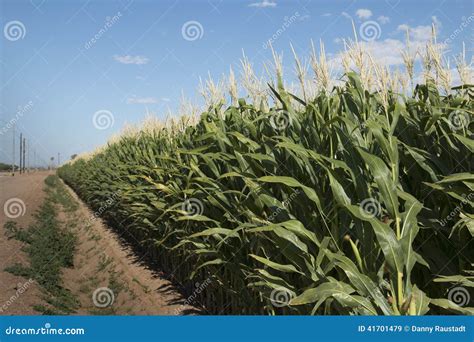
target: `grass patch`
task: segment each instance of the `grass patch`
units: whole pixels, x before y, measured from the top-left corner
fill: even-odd
[[[70,291],[62,286],[62,268],[72,267],[77,237],[70,231],[65,229],[57,219],[58,210],[56,204],[60,203],[68,212],[76,209],[77,205],[67,193],[57,176],[48,176],[45,181],[47,188],[47,197],[35,215],[35,222],[27,228],[23,229],[17,227],[15,222],[6,222],[5,227],[9,238],[14,238],[27,244],[24,250],[28,255],[30,260],[30,266],[18,264],[8,267],[4,270],[15,275],[32,278],[41,286],[46,295],[44,299],[51,306],[36,305],[34,310],[47,314],[69,314],[75,312],[79,305],[78,301]]]

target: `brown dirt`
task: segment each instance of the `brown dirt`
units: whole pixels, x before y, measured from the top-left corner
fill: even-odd
[[[30,315],[38,313],[31,306],[35,304],[43,304],[41,297],[41,291],[36,283],[29,283],[27,279],[13,275],[4,271],[5,268],[16,263],[28,264],[28,258],[25,253],[21,250],[24,245],[23,243],[13,239],[8,239],[5,233],[4,225],[8,220],[17,222],[19,227],[26,227],[33,222],[33,214],[39,207],[43,200],[45,195],[43,190],[44,184],[44,180],[49,173],[47,172],[36,172],[22,175],[17,174],[13,177],[7,174],[3,174],[0,178],[0,202],[1,206],[0,210],[0,315]],[[22,215],[16,218],[7,217],[8,210],[5,206],[6,202],[15,198],[23,201],[25,210]],[[11,209],[10,213],[16,214],[15,210]]]
[[[120,236],[107,227],[99,219],[91,220],[93,213],[80,201],[72,190],[66,186],[69,192],[79,205],[77,210],[70,212],[60,210],[59,219],[66,228],[75,232],[78,238],[74,260],[74,268],[63,269],[63,285],[73,293],[81,304],[76,314],[87,315],[93,314],[138,315],[175,315],[196,311],[191,307],[183,304],[184,300],[169,281],[165,279],[157,272],[152,270],[122,241]],[[2,211],[0,222],[0,309],[12,296],[19,297],[0,315],[11,314],[38,314],[31,306],[44,303],[41,297],[41,292],[36,283],[28,284],[26,292],[15,296],[19,284],[24,284],[26,280],[3,271],[4,268],[17,262],[28,264],[28,257],[20,250],[23,244],[15,240],[6,238],[3,226],[7,219]],[[32,222],[32,215],[44,199],[44,180],[49,173],[44,172],[12,177],[0,177],[1,201],[2,206],[9,198],[16,197],[24,201],[26,206],[26,214],[15,219],[20,226],[26,226]],[[101,288],[109,288],[108,297],[98,295],[94,305],[93,294]],[[113,296],[113,303],[103,308],[99,305],[110,303]]]
[[[78,223],[76,227],[79,239],[78,248],[75,257],[75,268],[65,270],[63,279],[68,288],[78,295],[82,306],[78,314],[97,313],[106,313],[136,315],[173,315],[186,313],[194,308],[182,305],[183,301],[179,294],[173,287],[171,283],[149,268],[139,257],[135,256],[131,248],[123,243],[117,233],[113,232],[99,220],[93,220],[93,212],[84,205],[70,188],[66,186],[73,197],[79,204],[79,208],[74,214],[73,222]],[[105,286],[114,292],[114,305],[103,309],[95,307],[92,299],[94,291]]]

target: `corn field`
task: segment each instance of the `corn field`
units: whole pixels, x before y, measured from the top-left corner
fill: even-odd
[[[404,55],[406,70],[397,76],[372,60],[352,42],[344,63],[345,76],[335,83],[330,80],[323,49],[306,63],[295,56],[298,91],[284,84],[280,57],[275,54],[274,79],[263,85],[250,69],[246,59],[241,63],[248,96],[239,96],[233,71],[229,78],[230,99],[227,104],[219,86],[210,80],[203,85],[203,93],[207,93],[207,108],[198,116],[187,115],[166,124],[149,124],[137,130],[129,130],[94,153],[77,159],[60,168],[59,174],[93,210],[98,210],[111,198],[116,199],[100,214],[102,218],[146,253],[187,292],[204,283],[193,297],[206,312],[216,314],[414,315],[435,314],[474,314],[470,293],[474,283],[473,139],[474,89],[463,61],[458,60],[461,83],[453,87],[434,45],[429,45],[422,59],[423,81],[416,82],[413,72],[414,57]],[[468,298],[460,302],[453,292],[459,290]],[[314,79],[308,80],[306,73],[309,65],[314,72]],[[310,89],[310,82],[318,86]]]

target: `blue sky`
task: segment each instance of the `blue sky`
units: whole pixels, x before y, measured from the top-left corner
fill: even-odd
[[[343,47],[340,39],[352,36],[352,19],[358,31],[365,22],[375,27],[377,37],[371,43],[377,56],[385,60],[391,67],[401,63],[398,50],[404,46],[404,30],[408,28],[416,45],[428,39],[431,23],[436,22],[440,40],[449,56],[459,52],[463,40],[470,49],[468,56],[472,55],[473,6],[471,1],[425,1],[382,0],[372,1],[280,1],[276,0],[222,1],[174,1],[126,0],[118,1],[0,0],[0,23],[3,33],[0,39],[0,145],[0,162],[11,162],[13,129],[9,123],[14,122],[17,136],[22,131],[41,162],[60,153],[66,159],[72,154],[91,150],[105,143],[110,136],[120,131],[125,123],[137,123],[143,120],[148,110],[161,118],[178,106],[182,93],[198,102],[197,91],[200,77],[206,78],[209,73],[216,78],[228,72],[230,65],[238,73],[238,65],[243,49],[258,71],[263,62],[271,58],[271,51],[264,46],[270,38],[276,51],[282,52],[288,69],[292,68],[289,44],[302,56],[308,55],[311,40],[325,42],[327,52],[334,57]],[[98,130],[93,123],[94,112],[109,111],[115,120],[108,129]]]

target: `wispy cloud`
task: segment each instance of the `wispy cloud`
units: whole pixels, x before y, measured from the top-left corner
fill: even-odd
[[[402,24],[397,27],[398,31],[404,32],[408,31],[411,40],[416,41],[422,42],[426,42],[430,40],[432,35],[432,25],[421,25],[412,27],[407,24]],[[441,29],[442,25],[441,21],[435,16],[432,16],[432,21],[437,31]]]
[[[357,17],[360,19],[369,19],[372,15],[372,11],[368,9],[358,9],[356,12]]]
[[[297,19],[300,21],[305,21],[310,19],[311,17],[310,15],[306,14],[301,16]]]
[[[141,65],[146,64],[149,62],[149,58],[148,58],[144,56],[135,56],[127,55],[121,56],[119,55],[115,55],[114,58],[117,62],[124,64],[130,64]]]
[[[152,97],[137,97],[136,95],[132,95],[134,96],[127,98],[126,103],[129,104],[155,104],[159,101],[156,98]]]
[[[397,31],[400,33],[408,31],[410,38],[410,43],[408,48],[405,39],[394,39],[376,40],[368,42],[360,41],[359,43],[363,51],[370,55],[376,61],[386,66],[398,66],[403,65],[404,62],[400,52],[403,51],[409,51],[418,61],[420,57],[416,52],[423,50],[432,37],[432,29],[431,25],[421,25],[413,27],[406,24],[402,24],[397,27]],[[337,71],[342,69],[342,56],[343,52],[336,55],[329,63],[333,70]],[[446,49],[447,45],[443,43],[438,43],[437,46],[442,52]],[[440,27],[441,23],[432,18],[435,26]],[[339,38],[334,41],[339,44],[343,41]]]
[[[378,17],[377,20],[379,22],[382,24],[386,24],[390,22],[390,18],[386,16],[382,15]]]
[[[248,6],[251,7],[265,8],[270,7],[276,7],[278,3],[266,0],[262,0],[264,1],[249,4]]]
[[[325,13],[320,16],[324,17],[329,17],[333,14],[329,13]]]
[[[411,40],[415,41],[416,42],[426,42],[431,39],[432,33],[432,27],[428,25],[422,25],[414,27],[410,27],[410,26],[406,24],[403,24],[398,26],[397,30],[400,31],[404,32],[408,31]]]
[[[346,12],[342,12],[341,15],[346,18],[348,19],[352,19],[352,17]]]

